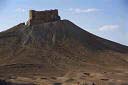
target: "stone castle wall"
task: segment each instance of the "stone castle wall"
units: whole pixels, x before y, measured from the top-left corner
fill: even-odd
[[[54,9],[56,10],[50,10],[40,11],[30,10],[29,13],[29,21],[26,23],[29,25],[41,24],[42,23],[51,22],[55,21],[60,20],[60,17],[58,13],[58,10]]]

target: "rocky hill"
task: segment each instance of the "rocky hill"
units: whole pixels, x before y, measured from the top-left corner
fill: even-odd
[[[128,78],[127,73],[128,75],[128,46],[125,46],[112,41],[107,40],[99,37],[88,32],[75,25],[75,24],[68,20],[61,20],[58,18],[55,19],[55,21],[43,22],[40,20],[42,23],[31,24],[32,20],[29,24],[26,25],[22,23],[7,30],[0,33],[0,78],[8,80],[12,82],[27,81],[42,85],[50,85],[54,83],[54,84],[55,85],[62,85],[60,84],[55,84],[57,82],[62,83],[65,85],[74,85],[78,84],[82,82],[87,83],[93,82],[97,85],[109,85],[108,83],[114,83],[117,85],[116,83],[125,83]],[[101,84],[98,83],[100,80]],[[86,85],[90,85],[92,84],[88,84]]]

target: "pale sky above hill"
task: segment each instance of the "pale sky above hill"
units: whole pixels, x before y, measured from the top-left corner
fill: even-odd
[[[63,19],[67,19],[73,22],[77,25],[86,30],[101,37],[117,42],[126,45],[128,45],[128,0],[0,0],[0,31],[2,31],[14,26],[21,22],[26,22],[28,18],[28,10],[32,9],[37,10],[57,9],[59,9],[59,14],[62,18]]]

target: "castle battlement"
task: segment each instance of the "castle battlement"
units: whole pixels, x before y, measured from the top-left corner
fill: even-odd
[[[51,22],[55,21],[60,20],[60,15],[59,17],[58,10],[56,9],[54,10],[50,10],[40,11],[30,10],[29,13],[29,21],[26,23],[29,25],[33,25],[40,24],[48,22]]]

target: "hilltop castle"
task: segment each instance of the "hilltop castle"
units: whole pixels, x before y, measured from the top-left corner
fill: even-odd
[[[58,10],[56,9],[54,10],[50,10],[40,11],[30,10],[29,13],[29,19],[27,23],[27,25],[33,25],[40,24],[48,22],[52,22],[55,21],[60,20],[60,15],[59,17]]]

